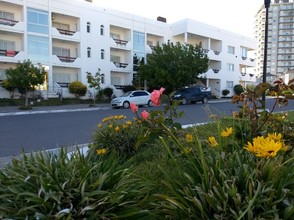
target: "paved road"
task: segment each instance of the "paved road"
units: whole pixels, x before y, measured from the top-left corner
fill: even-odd
[[[44,150],[86,143],[91,142],[91,137],[97,125],[102,119],[111,115],[123,114],[130,118],[134,116],[132,112],[128,109],[112,109],[107,105],[101,105],[89,108],[88,105],[78,105],[74,106],[40,107],[34,107],[32,111],[18,111],[16,107],[0,107],[0,157],[3,157],[19,155],[23,149],[27,152]],[[234,105],[228,102],[222,102],[212,103],[205,107],[200,103],[193,105],[179,106],[179,111],[184,111],[185,113],[183,117],[177,120],[184,125],[205,122],[209,119],[210,112],[221,115],[228,115],[233,111],[238,109],[237,105]],[[278,109],[283,111],[291,109],[294,110],[294,101],[291,101],[286,108]],[[140,108],[139,111],[142,111],[146,108]]]

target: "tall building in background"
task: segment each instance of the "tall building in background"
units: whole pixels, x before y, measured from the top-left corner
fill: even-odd
[[[45,67],[47,74],[46,81],[38,88],[44,97],[55,92],[61,93],[64,97],[71,96],[67,88],[70,83],[77,80],[87,85],[87,72],[95,73],[99,72],[102,77],[102,88],[111,87],[118,96],[124,86],[131,85],[137,74],[136,69],[137,60],[142,58],[146,61],[147,55],[151,53],[154,46],[169,42],[176,42],[192,44],[201,44],[210,61],[208,72],[203,73],[201,81],[203,85],[211,88],[211,92],[217,97],[222,97],[222,90],[228,89],[230,92],[229,96],[234,95],[233,87],[241,81],[245,83],[254,83],[256,79],[253,69],[255,63],[253,57],[250,57],[250,52],[254,51],[256,43],[254,39],[243,36],[202,23],[188,19],[169,24],[165,18],[149,19],[135,15],[101,7],[98,0],[0,0],[0,81],[5,79],[5,70],[16,65],[19,62],[30,59],[34,65]],[[0,97],[9,97],[9,92],[0,86]]]
[[[267,62],[266,68],[267,78],[269,82],[281,77],[283,78],[289,71],[294,69],[294,5],[293,0],[272,0],[269,10],[268,23],[268,39]],[[264,49],[265,25],[265,9],[263,4],[260,9],[257,13],[255,17],[255,38],[258,43],[256,53],[256,72],[257,76],[261,77],[263,72]]]

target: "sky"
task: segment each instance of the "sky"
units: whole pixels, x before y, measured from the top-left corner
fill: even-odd
[[[174,0],[149,0],[145,1],[131,0],[96,0],[96,4],[104,8],[113,9],[133,14],[152,19],[156,19],[158,16],[165,17],[168,23],[172,23],[187,18],[201,22],[242,35],[253,38],[254,16],[264,3],[264,0],[182,0],[178,1]]]

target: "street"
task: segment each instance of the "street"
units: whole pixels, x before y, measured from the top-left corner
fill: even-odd
[[[23,149],[27,153],[33,151],[38,151],[81,144],[90,143],[91,141],[91,137],[96,128],[98,123],[104,118],[113,115],[126,115],[128,119],[132,119],[134,115],[130,109],[116,109],[106,108],[106,109],[91,111],[66,112],[58,113],[32,114],[24,115],[4,116],[0,117],[0,157],[12,156],[21,154]],[[210,103],[206,105],[199,103],[191,105],[178,106],[178,111],[184,111],[184,116],[175,120],[183,125],[185,125],[206,122],[213,119],[209,117],[212,113],[219,115],[231,115],[232,111],[238,111],[238,105],[227,102],[223,102],[221,103]],[[294,100],[291,100],[288,106],[280,108],[278,106],[275,111],[285,111],[294,109]],[[140,112],[146,109],[148,111],[158,109],[162,109],[162,107],[153,107],[151,108],[139,108],[139,112]],[[272,104],[273,100],[269,100],[267,104],[269,108]]]

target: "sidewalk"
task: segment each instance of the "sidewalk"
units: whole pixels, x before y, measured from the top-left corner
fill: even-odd
[[[69,105],[49,106],[32,106],[32,110],[19,110],[19,106],[8,106],[0,107],[0,116],[21,115],[32,114],[51,113],[66,112],[87,111],[91,111],[111,108],[110,103],[107,103],[103,104],[97,104],[91,108],[89,104],[81,104]]]
[[[32,110],[19,110],[19,106],[6,106],[0,107],[0,116],[21,115],[34,114],[51,113],[68,112],[87,111],[91,111],[100,110],[105,109],[103,110],[111,109],[111,107],[110,103],[102,103],[104,104],[99,103],[92,107],[91,108],[89,104],[80,104],[68,105],[48,106],[32,106]],[[208,103],[226,102],[230,102],[232,100],[230,99],[213,99],[208,101],[210,102]]]

